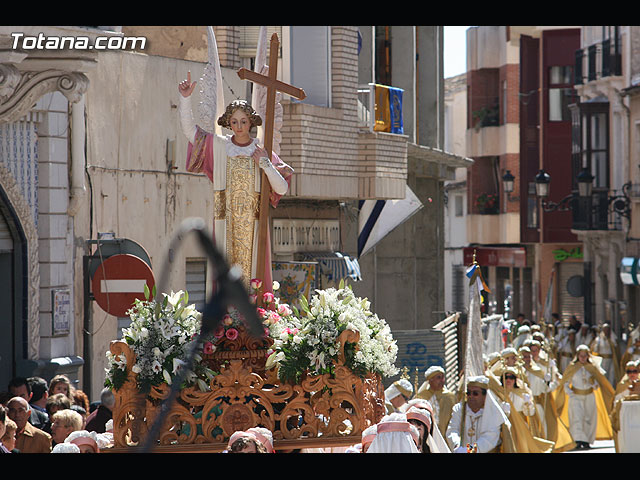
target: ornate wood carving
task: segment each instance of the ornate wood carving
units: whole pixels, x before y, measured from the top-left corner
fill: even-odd
[[[159,447],[172,446],[179,450],[203,448],[207,451],[219,451],[225,448],[229,436],[235,431],[257,426],[268,428],[273,433],[275,448],[299,448],[304,445],[323,446],[345,445],[359,443],[362,431],[372,423],[377,423],[384,414],[383,386],[379,375],[369,375],[363,380],[344,365],[344,351],[342,351],[333,375],[306,375],[298,385],[280,382],[273,370],[264,372],[264,359],[271,342],[253,339],[243,331],[234,342],[221,342],[227,346],[216,351],[209,360],[211,365],[219,365],[221,372],[210,381],[210,391],[203,392],[196,388],[183,389],[166,419],[159,438]],[[149,396],[141,396],[136,387],[136,378],[131,368],[135,363],[134,355],[126,343],[114,340],[111,345],[111,353],[125,355],[127,359],[127,383],[115,393],[116,405],[113,412],[114,424],[114,451],[130,448],[142,443],[145,435],[155,419],[161,402],[169,393],[169,385],[154,389]],[[344,331],[340,339],[341,345],[358,340],[358,332]]]

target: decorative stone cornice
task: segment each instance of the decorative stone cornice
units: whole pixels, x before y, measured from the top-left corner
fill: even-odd
[[[77,102],[86,91],[89,81],[83,73],[54,70],[48,70],[37,72],[26,72],[20,73],[16,67],[10,64],[0,64],[0,123],[15,121],[27,114],[37,100],[44,95],[58,90],[72,103]]]

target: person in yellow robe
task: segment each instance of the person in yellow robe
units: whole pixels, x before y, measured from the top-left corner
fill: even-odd
[[[413,386],[407,378],[402,377],[393,383],[384,391],[385,397],[385,405],[387,414],[398,412],[404,412],[408,406],[408,401],[413,397]]]
[[[516,453],[549,453],[553,450],[554,442],[535,436],[530,427],[540,423],[531,390],[518,375],[519,370],[514,367],[506,367],[501,374],[499,391],[493,390],[497,397],[501,399],[511,424],[511,432]]]
[[[614,444],[617,453],[640,453],[640,423],[638,420],[640,412],[640,379],[639,381],[640,362],[636,361],[627,362],[624,376],[616,386],[614,406],[610,415],[612,426],[614,433]]]
[[[553,452],[561,452],[573,449],[576,445],[569,432],[568,426],[558,419],[556,415],[556,407],[553,392],[557,387],[561,378],[557,370],[554,360],[540,355],[541,347],[539,341],[533,340],[528,347],[522,347],[519,352],[523,360],[523,365],[527,373],[530,387],[534,396],[538,417],[534,417],[534,421],[539,421],[540,425],[533,424],[532,433],[536,436],[554,442]]]
[[[613,439],[613,432],[609,415],[613,406],[614,389],[604,375],[604,371],[599,366],[600,358],[591,354],[589,347],[583,344],[576,347],[576,355],[563,373],[562,379],[555,393],[556,403],[560,419],[568,424],[571,435],[576,444],[576,449],[590,449],[590,444],[597,440]]]
[[[457,395],[446,387],[445,382],[445,370],[439,366],[431,366],[425,372],[425,381],[419,388],[414,398],[427,400],[432,406],[434,415],[434,419],[441,432],[445,432],[451,417],[452,408],[458,400]]]

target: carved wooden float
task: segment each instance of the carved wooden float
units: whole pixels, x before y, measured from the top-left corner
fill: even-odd
[[[220,452],[226,448],[228,439],[233,432],[257,426],[265,427],[272,432],[276,451],[287,451],[292,449],[347,446],[359,443],[364,429],[380,420],[384,414],[384,388],[379,374],[370,374],[362,379],[344,365],[344,346],[346,342],[356,343],[360,337],[357,332],[346,330],[339,337],[341,351],[332,375],[304,375],[299,384],[289,384],[278,379],[275,370],[265,371],[267,352],[272,343],[271,339],[254,339],[241,327],[239,336],[233,342],[225,339],[218,344],[216,352],[203,358],[211,368],[221,372],[210,381],[210,391],[203,392],[196,387],[182,389],[164,422],[154,452]],[[165,384],[147,394],[141,394],[136,387],[136,375],[130,369],[135,363],[135,355],[124,341],[113,341],[110,350],[115,355],[124,354],[127,359],[127,382],[115,393],[116,403],[113,410],[114,430],[114,446],[112,452],[132,452],[139,451],[158,414],[162,400],[169,394],[169,386]]]

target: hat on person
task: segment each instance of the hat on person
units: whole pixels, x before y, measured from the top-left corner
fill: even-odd
[[[377,433],[377,425],[375,424],[366,428],[362,433],[362,441],[361,439],[362,450],[365,451],[374,440]]]
[[[419,432],[415,426],[408,422],[405,414],[396,412],[382,418],[376,426],[377,433],[366,453],[418,453]]]
[[[257,441],[261,443],[264,446],[268,453],[274,453],[273,442],[273,436],[271,431],[263,427],[251,427],[246,432],[254,435]]]
[[[513,347],[509,347],[504,349],[501,351],[501,356],[504,358],[508,357],[513,355],[513,356],[517,355],[517,351]]]
[[[439,373],[445,374],[445,370],[440,366],[437,366],[433,365],[435,366],[430,366],[425,372],[425,379],[428,380],[432,378],[434,376]]]
[[[384,391],[386,400],[391,400],[396,397],[400,395],[404,395],[408,399],[412,397],[413,393],[413,387],[410,381],[404,378],[401,378],[395,382]]]
[[[71,443],[62,442],[55,445],[51,451],[51,453],[81,453],[79,448],[77,444]]]
[[[489,378],[484,375],[480,375],[478,376],[470,377],[468,380],[467,385],[477,387],[483,389],[488,389],[489,387]]]
[[[99,434],[95,432],[89,432],[85,430],[78,430],[70,433],[65,440],[65,443],[71,443],[76,445],[79,447],[82,445],[88,445],[93,449],[95,453],[100,453],[99,439],[102,444],[102,440],[99,438]]]
[[[420,408],[414,405],[409,408],[406,413],[407,420],[415,420],[419,421],[424,424],[426,428],[426,432],[430,432],[432,423],[432,411],[422,408]]]

